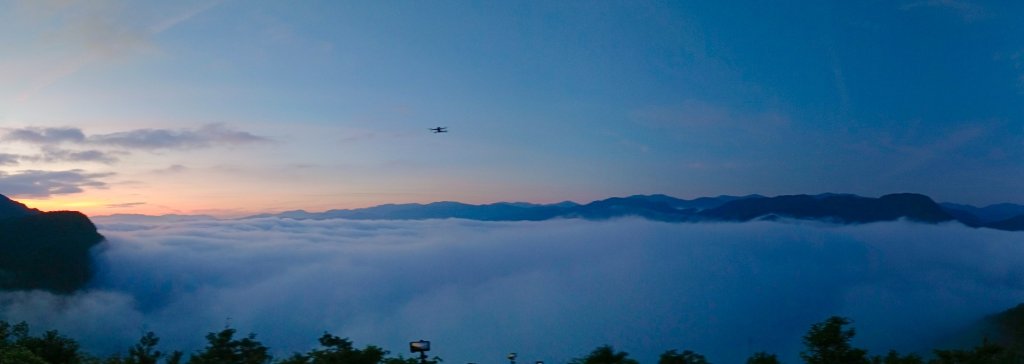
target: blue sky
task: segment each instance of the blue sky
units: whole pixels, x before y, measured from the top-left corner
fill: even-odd
[[[1024,34],[1021,4],[956,0],[768,3],[764,2],[291,2],[231,0],[162,2],[74,1],[0,1],[0,192],[45,208],[74,208],[98,215],[121,212],[238,214],[301,208],[317,210],[396,202],[588,201],[616,195],[663,193],[685,198],[705,195],[849,192],[872,196],[895,192],[924,192],[939,200],[980,204],[1024,201],[1017,182],[1024,178]],[[433,136],[426,128],[446,124],[452,132]]]

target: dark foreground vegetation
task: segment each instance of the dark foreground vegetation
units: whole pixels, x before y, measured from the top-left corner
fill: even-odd
[[[187,355],[181,351],[164,352],[158,349],[159,339],[152,331],[146,334],[124,353],[102,358],[82,352],[77,342],[54,331],[48,331],[38,336],[30,336],[28,324],[22,323],[12,325],[0,320],[0,364],[270,364],[418,364],[418,359],[390,355],[390,351],[371,345],[357,349],[350,340],[326,333],[319,338],[320,347],[305,353],[295,353],[285,358],[275,360],[269,353],[269,348],[256,339],[255,334],[236,338],[236,329],[228,328],[206,335],[207,345],[202,349]],[[973,348],[963,349],[934,350],[928,358],[913,354],[903,354],[893,351],[880,355],[874,355],[850,344],[855,332],[849,319],[834,316],[812,326],[803,337],[804,349],[800,354],[803,363],[810,364],[999,364],[1024,363],[1024,304],[986,319],[984,323],[995,340],[986,338]],[[595,349],[588,354],[571,360],[569,364],[640,364],[625,352],[617,351],[609,344]],[[690,350],[670,350],[662,353],[657,364],[709,364],[703,355]],[[781,362],[774,353],[759,352],[750,354],[746,364],[776,364]],[[438,364],[442,359],[436,357],[426,360],[428,364]]]

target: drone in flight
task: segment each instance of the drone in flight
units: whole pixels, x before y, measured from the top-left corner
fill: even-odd
[[[448,132],[447,127],[437,127],[433,128],[430,128],[431,131],[436,134],[437,133],[446,133]]]

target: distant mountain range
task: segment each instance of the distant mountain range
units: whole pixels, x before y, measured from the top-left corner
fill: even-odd
[[[92,265],[89,250],[103,239],[92,222],[82,213],[70,211],[42,212],[0,195],[0,279],[0,290],[45,290],[57,293],[69,293],[83,287],[92,275]]]
[[[638,195],[605,199],[583,204],[568,201],[551,204],[510,202],[476,205],[448,201],[425,204],[390,204],[358,209],[341,209],[315,213],[300,210],[251,216],[246,218],[275,217],[297,219],[410,220],[457,218],[488,221],[539,221],[553,219],[580,219],[600,220],[631,216],[665,222],[736,222],[784,219],[811,220],[840,224],[858,224],[902,219],[925,223],[959,222],[967,226],[1013,231],[1024,231],[1024,205],[1006,203],[982,207],[950,203],[939,204],[923,194],[900,193],[871,198],[848,194],[793,195],[770,197],[758,195],[704,197],[688,200],[662,195]],[[93,274],[89,250],[103,239],[90,219],[81,213],[70,211],[42,212],[0,195],[0,273],[0,290],[25,290],[40,289],[60,293],[68,293],[84,287]],[[141,215],[121,215],[121,218],[148,220],[153,219],[195,219],[203,216],[173,215],[157,217]]]
[[[856,224],[903,219],[926,223],[957,221],[968,226],[1014,231],[1024,230],[1024,205],[1000,204],[981,208],[968,205],[948,203],[938,204],[928,196],[910,193],[889,194],[878,198],[861,197],[856,195],[827,193],[818,195],[789,195],[770,197],[759,195],[703,197],[691,200],[680,199],[664,195],[637,195],[626,197],[615,197],[583,204],[568,201],[552,204],[538,204],[511,202],[476,205],[448,201],[425,204],[390,204],[358,209],[338,209],[322,212],[288,211],[277,214],[254,215],[247,218],[276,217],[300,219],[408,220],[455,218],[489,221],[539,221],[558,218],[579,218],[597,220],[634,216],[658,221],[683,222],[772,220],[781,218],[823,221],[840,224]]]

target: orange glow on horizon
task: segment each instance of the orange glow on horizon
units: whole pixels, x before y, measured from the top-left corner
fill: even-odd
[[[104,203],[93,200],[76,200],[54,199],[36,199],[16,198],[13,199],[31,208],[35,208],[44,211],[76,210],[87,209],[102,205]]]
[[[172,214],[179,215],[208,215],[220,218],[236,218],[265,213],[278,213],[291,210],[304,210],[310,212],[321,212],[333,209],[358,209],[392,203],[428,203],[447,200],[475,204],[483,204],[503,201],[491,196],[465,196],[457,197],[449,194],[445,197],[431,197],[427,195],[403,196],[399,198],[385,194],[381,196],[347,193],[320,194],[305,196],[295,196],[284,193],[233,193],[229,194],[194,189],[172,188],[140,188],[127,191],[110,189],[92,190],[77,194],[53,196],[49,198],[23,198],[9,196],[14,200],[41,211],[78,211],[92,217],[122,214],[137,214],[155,216]],[[547,204],[553,201],[527,201]],[[505,199],[518,201],[524,199]]]
[[[77,211],[90,216],[98,216],[125,213],[132,214],[137,214],[156,215],[170,213],[165,209],[160,209],[145,205],[133,206],[129,208],[119,208],[108,202],[103,200],[92,198],[62,198],[40,199],[21,198],[13,197],[12,199],[24,204],[28,207],[37,209],[43,211]]]
[[[29,207],[46,212],[51,211],[77,211],[89,216],[101,216],[121,214],[137,214],[154,216],[171,214],[192,215],[209,215],[221,218],[232,218],[248,216],[263,213],[276,213],[282,211],[305,208],[298,206],[275,206],[275,208],[261,209],[257,206],[266,205],[269,201],[242,201],[224,200],[212,201],[206,200],[204,204],[189,204],[185,201],[157,201],[145,203],[122,203],[92,196],[60,197],[45,199],[21,198],[14,196],[12,199]],[[234,206],[250,206],[249,209],[238,208]]]

